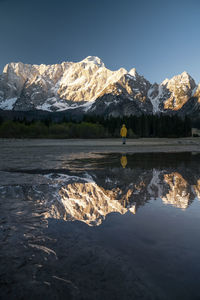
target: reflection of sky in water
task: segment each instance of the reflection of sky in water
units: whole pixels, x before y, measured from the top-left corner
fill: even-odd
[[[1,246],[0,255],[5,259],[0,269],[0,277],[4,285],[3,292],[7,295],[6,285],[14,280],[14,286],[18,291],[20,299],[20,287],[21,282],[28,271],[27,282],[23,288],[22,295],[26,295],[33,285],[38,288],[38,292],[46,292],[45,286],[49,286],[53,298],[57,293],[55,287],[61,289],[61,295],[73,293],[79,295],[79,289],[92,297],[91,283],[94,279],[89,277],[88,272],[94,277],[98,292],[103,297],[101,284],[96,282],[104,277],[111,290],[117,287],[120,299],[129,297],[124,290],[124,285],[131,293],[140,292],[141,287],[147,299],[151,299],[151,293],[160,295],[161,299],[180,299],[194,299],[198,294],[197,275],[200,271],[198,260],[200,247],[199,236],[200,190],[199,155],[183,154],[117,155],[94,155],[88,158],[86,154],[75,160],[71,157],[67,161],[56,156],[51,168],[41,168],[40,162],[31,167],[1,169],[0,175],[1,183],[0,187],[1,211]],[[86,277],[85,287],[82,286],[82,276]],[[134,280],[138,275],[143,283],[139,283]],[[102,273],[102,264],[106,273]],[[119,283],[123,281],[121,289]],[[143,286],[144,281],[149,283]],[[64,262],[65,268],[61,267]]]

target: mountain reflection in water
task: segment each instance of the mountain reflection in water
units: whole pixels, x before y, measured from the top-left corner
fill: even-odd
[[[150,200],[162,199],[163,204],[169,204],[182,210],[186,209],[193,201],[197,197],[200,201],[200,178],[198,164],[200,159],[199,155],[193,155],[189,153],[183,153],[181,154],[161,154],[109,155],[103,155],[102,157],[94,159],[89,163],[90,159],[82,159],[69,162],[62,169],[46,170],[42,172],[38,170],[20,170],[19,173],[38,174],[42,177],[45,183],[27,187],[25,189],[20,185],[5,188],[3,192],[3,197],[8,198],[11,192],[16,195],[25,193],[27,194],[23,196],[38,202],[43,206],[45,218],[50,218],[63,219],[67,221],[79,220],[90,225],[100,225],[107,215],[113,212],[124,214],[129,211],[135,214],[139,207],[144,205]]]
[[[130,155],[122,154],[89,155],[75,159],[65,159],[55,155],[55,160],[47,166],[41,161],[30,168],[28,161],[20,168],[0,169],[0,237],[1,241],[0,254],[0,299],[47,299],[51,300],[58,299],[107,299],[111,300],[136,299],[199,299],[199,254],[200,250],[199,225],[200,176],[199,169],[200,155],[191,153],[151,154],[138,154]],[[12,150],[8,156],[12,166]]]

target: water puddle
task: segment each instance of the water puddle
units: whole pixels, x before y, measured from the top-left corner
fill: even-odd
[[[0,171],[0,237],[1,243],[0,256],[1,260],[0,275],[1,295],[2,299],[33,299],[37,298],[62,299],[133,299],[196,299],[200,296],[199,287],[200,266],[198,262],[200,250],[200,174],[199,169],[200,155],[195,153],[116,154],[85,154],[77,153],[73,155],[55,154],[48,165],[42,159],[29,162],[28,155],[21,165],[10,156],[8,165],[2,164]]]

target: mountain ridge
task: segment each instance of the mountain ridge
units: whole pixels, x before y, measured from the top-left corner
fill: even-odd
[[[195,111],[199,112],[200,96],[200,84],[196,84],[195,81],[186,71],[169,79],[168,78],[159,84],[157,83],[152,84],[142,76],[138,74],[134,67],[129,71],[123,68],[113,71],[106,68],[102,60],[95,56],[89,56],[79,62],[62,62],[61,64],[45,65],[36,65],[24,64],[20,62],[16,63],[9,63],[4,67],[3,72],[0,76],[0,109],[5,110],[25,111],[32,110],[57,111],[74,110],[78,110],[83,113],[87,112],[90,113],[110,115],[114,116],[135,114],[164,113],[172,113],[177,112],[181,114],[188,114],[183,108],[192,97],[196,99],[195,106]]]

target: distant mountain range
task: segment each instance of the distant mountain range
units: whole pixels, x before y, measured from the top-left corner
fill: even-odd
[[[64,62],[60,64],[50,65],[32,65],[20,63],[10,63],[6,65],[0,78],[0,110],[27,111],[46,111],[53,112],[68,111],[72,113],[90,113],[116,116],[129,115],[136,115],[154,113],[177,113],[180,115],[188,115],[195,118],[199,118],[200,104],[200,84],[197,85],[192,77],[186,72],[169,79],[165,79],[161,84],[156,83],[152,84],[142,76],[137,73],[135,68],[128,71],[123,68],[116,71],[112,71],[106,68],[99,57],[89,56],[80,62],[75,63],[71,62]]]

